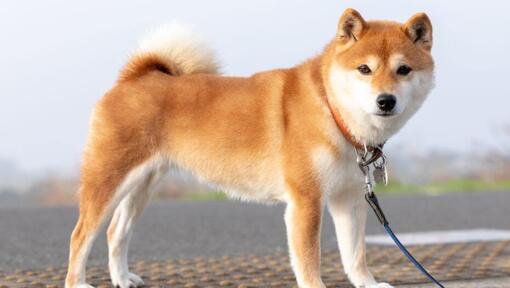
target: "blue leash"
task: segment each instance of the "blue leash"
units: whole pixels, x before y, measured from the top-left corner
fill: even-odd
[[[388,234],[402,252],[415,267],[431,281],[441,288],[445,287],[429,273],[412,255],[400,241],[391,229],[387,220],[380,206],[377,198],[373,190],[370,169],[370,165],[373,165],[375,170],[373,176],[375,180],[387,184],[386,159],[382,150],[383,144],[373,147],[368,147],[364,144],[364,151],[361,152],[355,147],[356,159],[360,169],[365,177],[365,198],[377,217],[379,221],[383,226]],[[380,159],[382,159],[382,163],[376,162]]]
[[[383,226],[388,234],[392,239],[405,256],[407,257],[409,261],[413,263],[415,267],[431,281],[439,287],[444,288],[444,286],[429,273],[412,255],[400,241],[394,233],[390,227],[388,222],[380,206],[379,205],[378,200],[374,193],[370,194],[366,193],[365,198],[375,213],[379,221]]]
[[[409,260],[409,261],[413,263],[416,268],[422,272],[422,273],[439,287],[444,288],[444,286],[437,280],[419,263],[399,240],[391,229],[388,224],[384,224],[384,227],[389,236],[392,238],[395,243],[403,253]]]

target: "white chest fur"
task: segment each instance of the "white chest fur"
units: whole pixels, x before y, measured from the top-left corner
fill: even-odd
[[[363,176],[357,164],[354,148],[351,150],[348,143],[344,142],[344,147],[349,147],[343,150],[339,158],[335,157],[334,153],[326,147],[319,147],[314,150],[313,153],[314,166],[321,186],[322,193],[326,195],[331,195],[345,191],[350,191],[348,192],[359,190],[360,194],[363,186]]]

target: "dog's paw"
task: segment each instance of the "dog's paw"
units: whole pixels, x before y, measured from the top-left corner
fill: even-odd
[[[364,288],[393,288],[395,287],[387,283],[377,283],[377,284],[362,286]]]
[[[78,284],[74,286],[71,287],[73,288],[94,288],[94,287],[86,283],[80,283],[82,284]]]
[[[121,279],[117,279],[114,281],[112,281],[113,286],[117,288],[133,288],[142,287],[144,284],[144,280],[143,282],[142,278],[135,274],[128,272],[125,277],[121,277]]]

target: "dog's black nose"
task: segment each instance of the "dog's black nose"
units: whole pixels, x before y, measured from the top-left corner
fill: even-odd
[[[395,107],[396,103],[397,100],[395,96],[391,94],[387,94],[385,93],[380,95],[379,95],[376,100],[378,107],[383,111],[388,112],[392,110]]]

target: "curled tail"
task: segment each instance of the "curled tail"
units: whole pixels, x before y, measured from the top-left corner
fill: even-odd
[[[150,33],[142,39],[138,48],[120,74],[119,81],[125,81],[139,77],[151,71],[157,70],[173,76],[178,76],[188,74],[202,73],[215,74],[219,73],[219,66],[211,49],[189,29],[177,23],[162,26]]]

